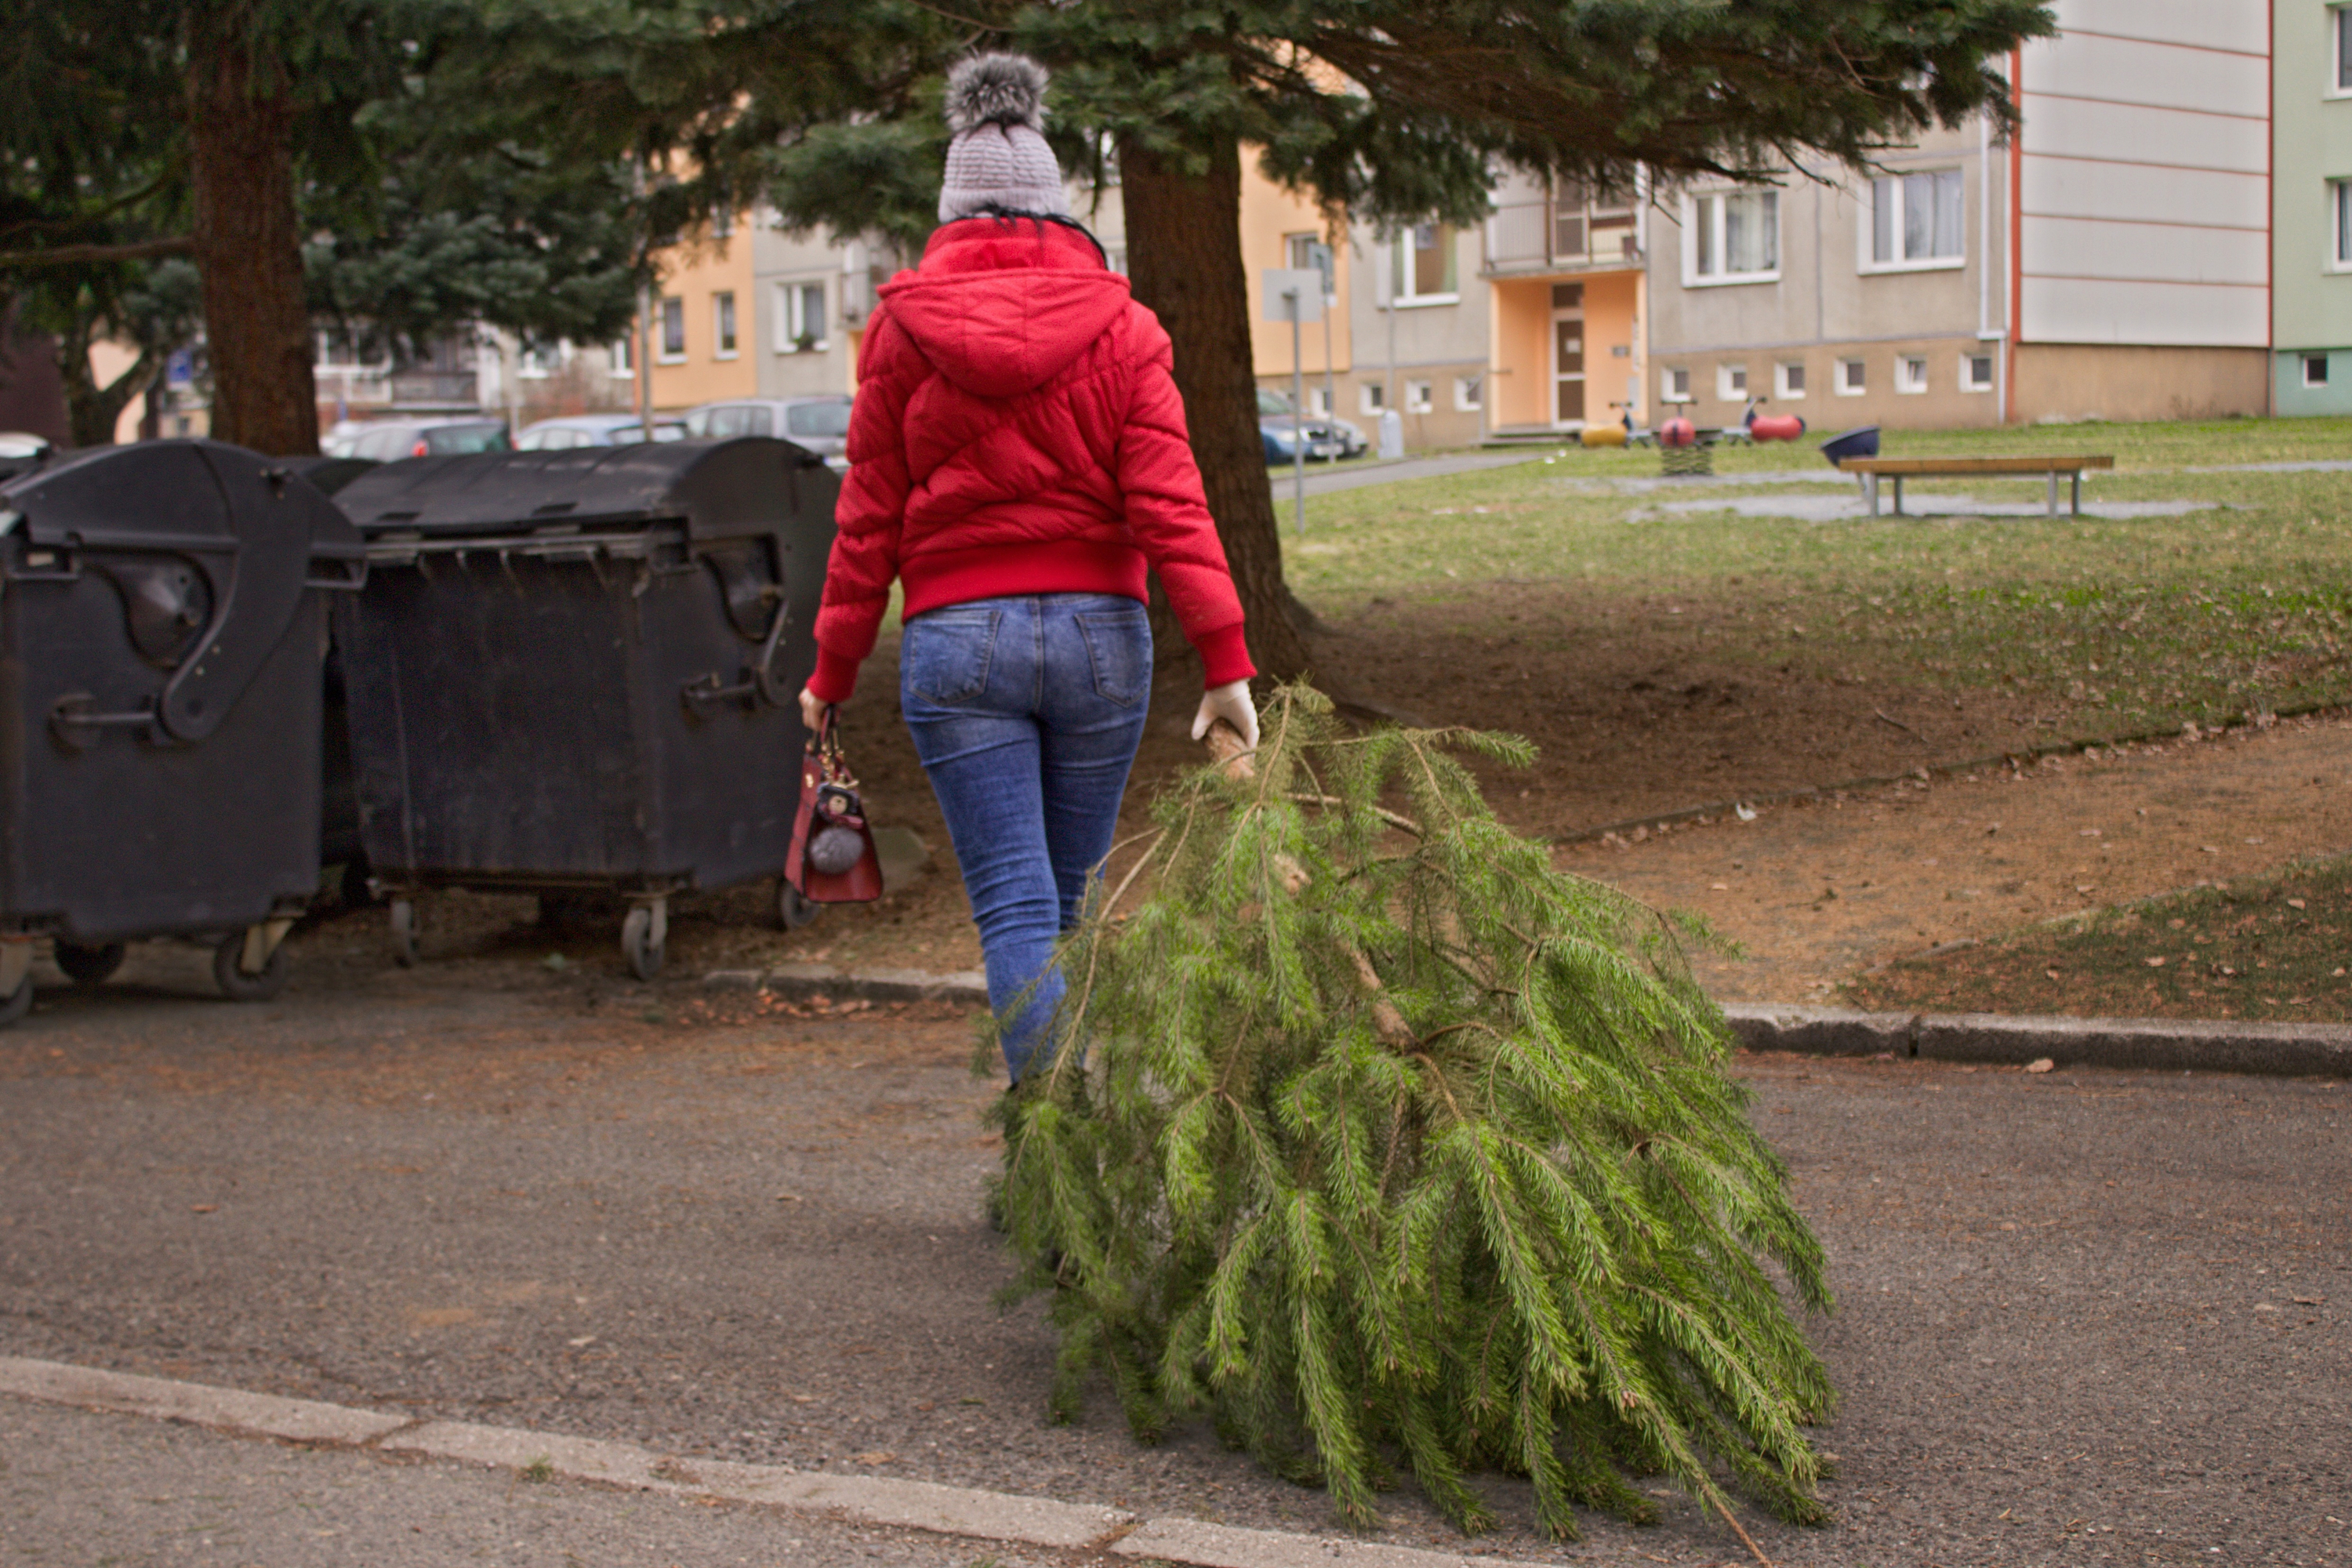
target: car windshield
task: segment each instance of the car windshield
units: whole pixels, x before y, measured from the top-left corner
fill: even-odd
[[[683,424],[675,422],[657,422],[653,427],[653,440],[657,443],[674,442],[687,438],[688,431]],[[614,445],[640,444],[646,439],[643,425],[629,425],[613,428],[608,437]]]
[[[795,437],[845,437],[848,427],[851,405],[846,401],[795,405],[787,409],[787,433]]]
[[[438,426],[425,432],[424,439],[429,452],[434,455],[455,455],[509,450],[510,446],[505,426],[495,424]]]

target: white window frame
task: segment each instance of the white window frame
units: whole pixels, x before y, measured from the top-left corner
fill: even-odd
[[[1662,403],[1680,405],[1693,402],[1690,387],[1690,373],[1687,367],[1665,367],[1661,370],[1661,389],[1660,399]]]
[[[714,290],[712,295],[713,359],[730,362],[740,357],[740,324],[734,290]]]
[[[1475,413],[1482,410],[1485,375],[1481,373],[1465,375],[1458,375],[1454,378],[1454,405],[1456,412]]]
[[[2330,44],[2326,55],[2329,68],[2325,97],[2332,99],[2352,98],[2352,4],[2338,4],[2328,8]]]
[[[608,374],[614,378],[629,378],[634,376],[637,335],[634,326],[631,331],[614,341],[607,348]]]
[[[1862,396],[1867,394],[1866,361],[1860,358],[1846,358],[1836,361],[1833,381],[1833,393],[1840,396]]]
[[[1717,367],[1717,400],[1720,402],[1745,402],[1749,395],[1747,365],[1743,363],[1719,363]]]
[[[806,290],[814,289],[821,293],[821,309],[828,327],[833,315],[831,295],[823,278],[780,280],[774,284],[773,349],[777,354],[826,352],[831,346],[829,336],[820,333],[803,350],[800,341],[806,328]]]
[[[2329,236],[2326,269],[2334,272],[2352,272],[2352,177],[2327,180],[2327,229]],[[2347,6],[2345,11],[2352,13],[2352,6]]]
[[[1774,368],[1774,384],[1773,396],[1780,401],[1802,401],[1807,394],[1807,368],[1804,362],[1778,362]],[[1791,382],[1790,372],[1795,372],[1795,381]]]
[[[1433,383],[1426,380],[1407,380],[1404,384],[1404,412],[1416,415],[1426,415],[1434,412]]]
[[[1686,288],[1706,288],[1777,282],[1781,275],[1777,189],[1743,186],[1685,194],[1681,205],[1683,285]],[[1772,265],[1764,270],[1735,273],[1727,270],[1727,226],[1725,220],[1725,204],[1729,197],[1753,195],[1772,205],[1774,237]],[[1710,203],[1713,213],[1708,226],[1710,256],[1700,258],[1699,206]],[[1702,271],[1703,258],[1708,270]]]
[[[1895,393],[1906,395],[1922,395],[1929,391],[1930,374],[1926,353],[1897,353],[1895,357],[1894,381]]]
[[[2297,355],[2301,386],[2306,389],[2316,389],[2329,386],[2332,355],[2325,351],[2318,353],[2302,353]],[[2312,376],[2311,368],[2315,363],[2320,368],[2321,374],[2315,381]]]
[[[1376,416],[1386,411],[1384,384],[1377,381],[1368,381],[1359,384],[1360,411],[1366,416]]]
[[[1959,269],[1966,267],[1969,244],[1966,172],[1955,164],[1934,167],[1895,170],[1880,175],[1864,185],[1858,204],[1857,247],[1857,269],[1866,275]],[[1916,258],[1895,258],[1883,262],[1875,258],[1874,245],[1878,189],[1883,183],[1894,193],[1893,229],[1898,247],[1905,230],[1903,184],[1906,175],[1948,174],[1961,174],[1960,230],[1958,250],[1950,255]]]
[[[1994,391],[1998,372],[1992,353],[1974,350],[1962,350],[1958,358],[1958,388],[1963,394],[1979,394]],[[1986,362],[1987,373],[1982,382],[1975,379],[1972,374],[1975,362],[1980,359]]]
[[[1307,392],[1308,417],[1313,418],[1329,418],[1332,413],[1328,389],[1320,385],[1309,385]]]
[[[689,340],[687,331],[685,301],[682,296],[667,296],[657,300],[658,312],[656,326],[656,363],[659,364],[677,364],[686,362]],[[679,348],[673,352],[668,346],[670,319],[673,306],[677,312]]]
[[[1460,231],[1453,231],[1452,239],[1455,249],[1452,260],[1456,280],[1456,289],[1425,295],[1402,292],[1400,287],[1412,288],[1413,269],[1410,247],[1414,244],[1417,229],[1434,228],[1443,246],[1449,226],[1442,224],[1407,226],[1382,246],[1382,266],[1390,279],[1390,306],[1401,310],[1459,304]]]

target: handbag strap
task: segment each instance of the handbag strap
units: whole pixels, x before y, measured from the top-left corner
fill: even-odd
[[[854,790],[857,787],[857,781],[848,768],[839,735],[836,707],[829,703],[824,707],[816,730],[808,739],[806,750],[818,760],[820,775],[824,782]]]

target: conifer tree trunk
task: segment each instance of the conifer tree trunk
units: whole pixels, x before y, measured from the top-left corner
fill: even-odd
[[[293,177],[294,109],[282,62],[256,33],[251,0],[207,0],[190,10],[188,91],[195,257],[202,272],[207,343],[214,386],[212,436],[272,455],[305,455],[318,450],[318,416]]]
[[[1307,660],[1300,609],[1284,581],[1279,532],[1258,429],[1248,314],[1252,292],[1242,259],[1240,228],[1240,150],[1227,140],[1213,153],[1207,173],[1189,175],[1162,156],[1123,146],[1120,164],[1130,279],[1135,297],[1156,312],[1173,341],[1175,382],[1183,399],[1192,444],[1247,621],[1247,644],[1261,673],[1284,679],[1304,672]]]

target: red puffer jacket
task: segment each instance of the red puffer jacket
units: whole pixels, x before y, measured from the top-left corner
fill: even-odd
[[[982,217],[949,224],[933,235],[919,268],[887,283],[865,339],[846,449],[852,464],[836,510],[837,531],[815,632],[820,656],[809,687],[823,701],[845,700],[875,640],[894,578],[904,579],[906,616],[977,598],[1082,591],[1147,598],[1147,567],[1156,569],[1212,688],[1254,675],[1244,639],[1243,616],[1190,447],[1167,333],[1083,234],[1060,224]]]

